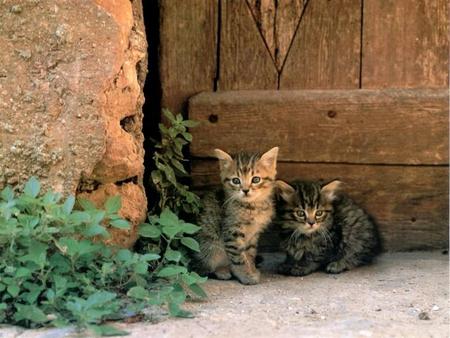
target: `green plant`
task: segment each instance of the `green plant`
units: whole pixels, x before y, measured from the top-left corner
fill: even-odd
[[[167,207],[176,213],[183,211],[189,213],[198,213],[200,204],[198,196],[190,191],[188,186],[181,183],[179,179],[188,175],[183,165],[184,158],[183,153],[183,147],[189,143],[192,139],[192,135],[187,130],[187,128],[194,127],[199,123],[191,120],[184,120],[181,114],[174,115],[168,110],[164,109],[163,113],[167,119],[169,125],[167,128],[162,122],[159,126],[162,140],[155,145],[156,150],[153,157],[156,168],[151,174],[152,181],[160,196],[159,203],[160,211]]]
[[[29,327],[48,326],[59,326],[74,323],[81,328],[90,328],[98,334],[113,335],[125,333],[103,324],[105,320],[122,318],[127,312],[137,313],[149,305],[166,305],[171,314],[177,316],[191,316],[179,307],[188,296],[206,297],[199,285],[206,279],[186,270],[187,260],[185,256],[187,250],[198,250],[198,244],[189,236],[199,229],[195,225],[184,222],[166,208],[159,217],[153,216],[148,223],[142,225],[139,231],[142,236],[149,238],[154,245],[154,250],[142,254],[123,249],[106,246],[100,239],[109,236],[108,227],[127,229],[130,224],[116,214],[121,207],[120,197],[116,196],[108,199],[103,210],[97,209],[91,202],[83,200],[79,203],[82,210],[74,210],[75,199],[72,195],[63,200],[60,194],[50,191],[40,195],[40,184],[34,177],[26,183],[23,193],[17,193],[7,186],[0,194],[0,321]]]

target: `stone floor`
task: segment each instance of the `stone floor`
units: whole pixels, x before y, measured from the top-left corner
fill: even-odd
[[[409,253],[391,253],[381,255],[375,264],[338,275],[330,275],[320,272],[304,277],[285,277],[271,273],[282,257],[278,255],[266,256],[262,268],[264,272],[261,283],[255,286],[244,286],[235,281],[210,280],[204,287],[209,295],[209,301],[188,303],[186,307],[195,313],[195,319],[166,319],[156,323],[116,324],[131,333],[130,337],[282,337],[449,337],[449,266],[448,255],[437,252],[413,252]],[[73,337],[71,329],[26,331],[10,327],[0,329],[0,337],[44,338]]]

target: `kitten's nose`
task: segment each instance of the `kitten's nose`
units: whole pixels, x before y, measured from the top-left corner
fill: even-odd
[[[249,191],[249,189],[242,189],[242,191],[243,191],[245,195],[247,195]]]
[[[307,223],[312,227],[315,223],[315,221],[313,220],[308,220]]]

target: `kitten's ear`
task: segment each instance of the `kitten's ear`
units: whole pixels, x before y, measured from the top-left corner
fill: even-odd
[[[336,198],[337,194],[338,191],[341,190],[342,185],[342,181],[336,179],[328,183],[323,184],[321,188],[321,193],[329,200],[333,200]]]
[[[231,156],[227,153],[219,149],[214,149],[215,156],[219,159],[220,166],[221,170],[229,167],[233,160]]]
[[[273,170],[277,169],[276,168],[277,157],[279,149],[278,147],[274,147],[262,155],[259,161],[262,165],[269,169]]]
[[[282,197],[282,199],[289,203],[290,202],[292,202],[295,196],[295,190],[292,186],[285,182],[281,180],[276,180],[275,183],[276,192]]]

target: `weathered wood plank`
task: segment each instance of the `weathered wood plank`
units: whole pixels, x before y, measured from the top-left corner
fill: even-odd
[[[242,0],[228,0],[222,2],[220,53],[220,69],[218,85],[218,90],[245,89],[276,89],[278,81],[278,73],[268,50],[265,45],[263,40],[254,21],[249,7],[246,1]]]
[[[360,43],[361,21],[361,0],[345,0],[337,1],[315,0],[308,2],[290,51],[281,74],[280,83],[280,89],[343,89],[359,87],[360,67]]]
[[[364,2],[363,60],[362,65],[362,88],[402,87],[448,87],[448,55],[449,51],[448,36],[448,0],[420,0],[416,1],[404,0],[369,0]]]
[[[216,73],[216,60],[218,13],[218,0],[198,0],[194,1],[174,0],[160,0],[160,56],[159,60],[162,97],[161,107],[170,109],[174,112],[181,112],[185,110],[188,97],[202,91],[213,90]]]
[[[277,68],[280,72],[281,69],[298,25],[302,12],[307,0],[285,0],[281,1],[275,0],[247,0],[257,25],[275,62]]]
[[[389,89],[385,90],[333,90],[285,91],[246,91],[202,93],[190,99],[189,113],[191,118],[201,121],[201,125],[192,130],[194,140],[191,146],[191,154],[200,157],[210,156],[214,148],[221,148],[232,152],[244,149],[261,151],[276,146],[280,147],[280,159],[288,161],[405,164],[448,164],[448,91],[443,89]]]
[[[339,178],[345,182],[345,190],[377,220],[386,250],[404,250],[441,248],[448,247],[449,230],[448,209],[448,166],[392,166],[370,165],[328,164],[289,163],[282,162],[278,164],[278,177],[287,180],[291,180],[297,178],[315,180],[321,179],[326,180]],[[195,186],[200,187],[219,183],[219,173],[218,162],[211,160],[193,161],[192,174]],[[265,246],[276,247],[276,243],[266,243]]]

